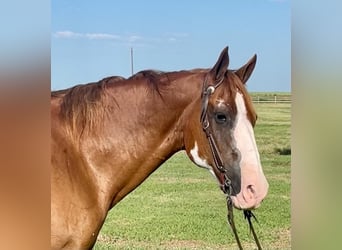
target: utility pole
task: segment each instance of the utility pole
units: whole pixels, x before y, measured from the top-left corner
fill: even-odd
[[[133,66],[133,48],[132,46],[130,50],[131,54],[131,75],[135,74],[134,73]]]

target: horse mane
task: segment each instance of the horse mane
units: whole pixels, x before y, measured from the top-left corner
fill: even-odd
[[[80,84],[70,88],[51,92],[51,98],[61,98],[60,118],[67,124],[71,134],[81,136],[86,131],[93,131],[100,126],[106,115],[112,111],[112,107],[109,106],[112,101],[116,102],[115,97],[107,92],[108,88],[121,84],[144,84],[147,91],[158,94],[161,99],[163,97],[163,93],[170,82],[168,75],[166,72],[152,70],[145,70],[137,73],[127,79],[117,76],[106,77],[99,81],[85,84]],[[111,97],[111,101],[107,98]]]
[[[166,89],[170,82],[169,76],[170,72],[159,71],[155,70],[145,70],[138,72],[130,77],[128,80],[142,80],[146,85],[146,90],[153,94],[157,94],[160,98],[163,98],[163,93]]]
[[[122,77],[118,76],[114,76],[110,77],[106,77],[99,81],[85,84],[80,84],[67,89],[54,91],[51,92],[51,98],[61,98],[60,115],[62,119],[68,126],[72,134],[82,135],[86,128],[89,130],[96,128],[105,117],[109,110],[108,104],[104,101],[107,95],[106,90],[111,85],[126,80]]]

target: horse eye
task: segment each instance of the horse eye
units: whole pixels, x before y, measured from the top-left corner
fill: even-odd
[[[221,124],[226,123],[227,119],[227,116],[223,113],[217,113],[216,112],[215,117],[216,122]]]

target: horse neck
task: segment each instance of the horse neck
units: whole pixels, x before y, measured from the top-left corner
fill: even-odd
[[[88,138],[83,148],[83,155],[87,157],[88,165],[94,170],[94,175],[99,178],[98,185],[101,185],[100,190],[110,189],[107,193],[111,195],[105,199],[112,199],[112,206],[115,204],[147,178],[151,173],[176,152],[184,148],[184,140],[183,135],[184,125],[186,121],[185,112],[191,104],[200,94],[200,84],[192,85],[199,81],[186,82],[190,80],[191,76],[175,80],[170,83],[170,89],[164,91],[159,94],[146,89],[142,86],[136,86],[135,89],[123,87],[119,89],[112,89],[111,97],[115,99],[112,109],[115,115],[109,116],[103,123],[102,129],[96,134],[96,138]]]

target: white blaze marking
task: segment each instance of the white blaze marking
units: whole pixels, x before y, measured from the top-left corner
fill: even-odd
[[[258,171],[262,171],[259,154],[256,143],[254,135],[254,131],[250,121],[248,120],[247,116],[247,112],[246,108],[242,94],[238,92],[236,95],[235,101],[237,108],[236,126],[234,131],[234,135],[236,143],[237,143],[237,147],[241,153],[241,168],[246,163],[252,164],[258,166]]]
[[[247,116],[247,111],[243,97],[241,93],[237,93],[236,96],[235,101],[237,109],[236,126],[234,130],[234,136],[239,150],[241,154],[241,159],[240,163],[241,171],[241,192],[236,196],[232,196],[234,206],[238,208],[257,208],[266,195],[268,190],[268,183],[263,173],[261,165],[260,158],[255,139],[252,125]]]

